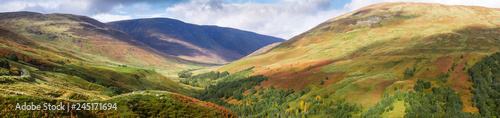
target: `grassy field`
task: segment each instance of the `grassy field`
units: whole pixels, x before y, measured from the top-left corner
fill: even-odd
[[[393,102],[394,110],[388,112],[384,112],[382,115],[382,117],[389,118],[400,118],[404,117],[405,111],[406,109],[404,104],[406,103],[403,101],[396,101],[394,104]]]

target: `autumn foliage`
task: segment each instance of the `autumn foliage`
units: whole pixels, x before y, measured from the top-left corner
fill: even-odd
[[[177,100],[181,102],[195,105],[199,105],[216,111],[218,116],[223,116],[227,118],[236,118],[237,116],[230,110],[224,107],[217,105],[214,104],[209,102],[202,101],[192,98],[182,95],[174,93],[170,94],[170,97]]]

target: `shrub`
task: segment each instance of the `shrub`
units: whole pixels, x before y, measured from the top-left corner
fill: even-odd
[[[403,72],[405,79],[409,79],[407,78],[412,77],[414,76],[415,67],[414,70],[409,69],[411,68],[406,68],[404,72]]]
[[[185,70],[184,70],[180,72],[179,71],[178,76],[181,78],[189,78],[194,74],[192,72]]]
[[[110,86],[106,92],[104,94],[108,96],[113,96],[122,94],[122,92],[119,88],[112,86]]]
[[[4,60],[0,61],[0,66],[1,68],[10,69],[10,66],[8,61],[7,60]]]
[[[428,82],[424,82],[424,87],[425,89],[429,89],[431,86],[431,82],[429,80]]]
[[[12,53],[11,53],[9,57],[10,60],[14,61],[18,61],[19,59],[16,54]]]
[[[9,75],[10,73],[10,71],[8,69],[0,68],[0,76],[5,75]]]

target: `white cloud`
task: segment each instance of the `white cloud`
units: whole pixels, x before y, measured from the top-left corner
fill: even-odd
[[[352,2],[345,5],[345,8],[350,10],[354,10],[373,4],[385,2],[418,2],[435,3],[439,3],[449,5],[468,5],[481,6],[495,8],[499,8],[500,6],[500,1],[498,0],[352,0]]]
[[[383,2],[422,2],[439,3],[451,5],[473,5],[498,8],[500,7],[500,0],[353,0],[343,6],[345,8],[329,9],[330,5],[339,0],[276,0],[279,2],[269,2],[263,3],[251,2],[243,2],[221,3],[225,0],[170,0],[172,1],[156,0],[141,1],[135,0],[0,0],[0,12],[25,11],[31,11],[45,13],[65,13],[90,16],[102,22],[105,22],[135,18],[168,17],[182,20],[186,22],[204,25],[215,25],[236,28],[288,39],[305,31],[327,20],[348,12],[370,5]],[[154,6],[158,7],[166,2],[169,2],[175,6],[159,10],[151,7]],[[340,2],[336,4],[346,3]]]
[[[74,0],[76,1],[68,0],[60,0],[56,1],[50,0],[28,0],[20,1],[4,0],[0,5],[0,12],[4,12],[25,11],[30,11],[44,13],[68,13],[82,15],[86,15],[90,12],[89,6],[91,2],[92,1]]]
[[[0,5],[0,12],[5,12],[18,11],[24,9],[24,7],[27,5],[23,3],[25,2],[17,1],[12,1],[10,2],[5,2],[1,4]]]
[[[98,14],[91,17],[102,22],[108,22],[112,21],[127,20],[131,19],[133,18],[129,15],[114,15],[107,13],[101,13],[103,14]]]
[[[190,2],[176,5],[166,9],[168,16],[188,22],[197,24],[208,25],[215,25],[235,28],[252,31],[262,34],[280,37],[283,38],[288,39],[305,31],[327,20],[348,12],[373,4],[385,2],[420,2],[439,3],[451,5],[473,5],[498,8],[500,5],[500,1],[496,0],[353,0],[342,9],[327,9],[331,1],[332,0],[283,0],[279,2],[267,4],[255,3],[251,2],[228,4],[221,3],[216,0],[193,0]]]
[[[174,7],[167,8],[166,10],[171,17],[195,24],[211,25],[215,25],[227,27],[231,27],[256,32],[262,34],[288,39],[305,31],[317,25],[322,22],[346,12],[345,10],[327,10],[330,0],[288,0],[280,2],[268,4],[254,3],[251,2],[235,4],[226,4],[215,1],[203,0],[194,0],[188,3],[175,5]]]

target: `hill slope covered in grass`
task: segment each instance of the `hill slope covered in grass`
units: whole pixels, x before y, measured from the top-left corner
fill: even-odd
[[[0,115],[8,117],[65,117],[69,116],[74,117],[218,117],[233,118],[237,116],[229,110],[223,107],[184,96],[179,94],[159,91],[138,91],[137,93],[126,94],[114,97],[107,100],[93,101],[81,101],[53,99],[48,99],[44,98],[27,96],[11,97],[0,97],[0,100],[9,102],[1,102],[2,111],[0,111]],[[80,109],[71,109],[67,111],[61,110],[62,111],[54,110],[56,111],[45,110],[14,110],[16,106],[10,103],[19,103],[24,104],[25,101],[27,104],[42,105],[45,103],[49,104],[58,105],[62,103],[64,105],[71,104],[96,103],[104,104],[108,107],[93,107],[92,109],[97,108],[106,110],[88,110],[92,108],[84,107],[80,107]],[[44,107],[40,108],[44,109]]]
[[[0,28],[0,40],[4,41],[0,43],[1,55],[0,60],[9,62],[7,68],[13,71],[25,70],[27,76],[17,77],[21,74],[2,77],[5,83],[1,84],[3,93],[1,95],[28,95],[51,98],[71,99],[71,95],[80,94],[86,95],[83,99],[88,100],[94,98],[106,98],[106,96],[114,96],[114,95],[137,90],[164,90],[186,94],[188,90],[183,89],[179,84],[152,70],[128,67],[113,67],[98,65],[94,63],[79,60],[78,54],[73,54],[61,53],[55,48],[50,47],[45,44],[22,35]],[[15,56],[16,60],[11,59]],[[18,80],[20,78],[23,80]]]
[[[251,75],[264,75],[273,78],[262,82],[257,87],[283,89],[283,90],[292,89],[296,92],[310,88],[311,92],[304,96],[327,94],[329,100],[344,99],[351,103],[361,104],[365,111],[383,100],[383,93],[393,94],[396,90],[411,91],[418,85],[419,79],[432,82],[431,87],[448,87],[452,89],[442,91],[454,91],[459,95],[463,108],[457,108],[455,112],[461,111],[471,113],[483,113],[474,104],[474,87],[467,70],[486,56],[496,52],[500,43],[500,9],[471,6],[455,6],[425,3],[381,3],[368,6],[326,21],[313,28],[282,43],[266,53],[261,55],[236,61],[217,69],[221,71],[227,71],[231,73],[251,67],[255,67]],[[297,101],[286,103],[291,106],[297,105]],[[379,111],[380,114],[387,112]]]
[[[186,61],[173,56],[162,53],[134,39],[122,31],[114,29],[110,26],[88,17],[68,14],[43,14],[31,12],[11,12],[7,13],[0,13],[0,26],[7,29],[23,35],[35,40],[45,43],[46,46],[51,47],[62,53],[71,54],[78,57],[79,60],[100,64],[115,65],[113,66],[122,65],[147,66],[176,67],[178,63],[187,63]]]
[[[14,117],[58,117],[65,116],[88,117],[118,116],[123,117],[144,117],[148,116],[167,117],[235,117],[233,113],[223,107],[190,98],[182,95],[192,95],[194,90],[187,88],[155,71],[154,68],[176,68],[180,65],[190,64],[190,62],[158,52],[144,44],[135,41],[125,34],[87,17],[62,14],[42,14],[22,12],[16,13],[0,13],[0,20],[0,102],[1,116]],[[15,104],[24,102],[33,102],[37,104],[67,102],[77,103],[90,102],[106,102],[117,103],[118,110],[102,111],[95,110],[89,111],[81,111],[71,110],[71,112],[38,110],[32,111],[15,110]],[[135,91],[143,92],[147,95],[129,94]],[[157,94],[162,96],[155,96],[151,91]]]
[[[149,19],[140,19],[120,21],[111,22],[106,24],[123,31],[138,40],[164,53],[172,55],[188,60],[197,61],[207,63],[212,63],[221,64],[237,60],[259,49],[260,48],[273,43],[285,41],[282,39],[258,34],[251,32],[230,28],[214,26],[201,26],[182,22],[177,20],[165,18],[153,18]]]

